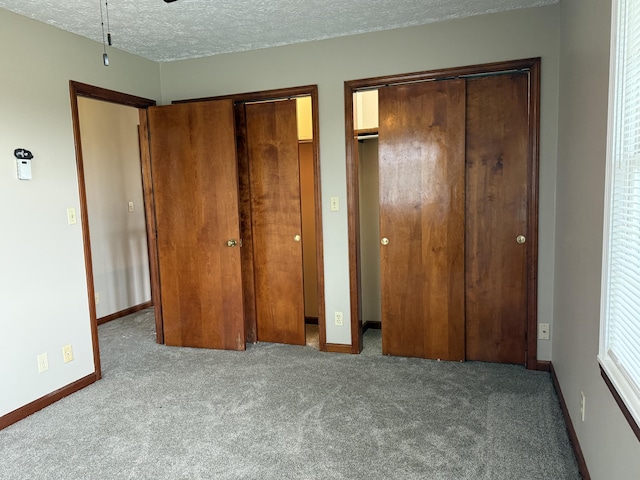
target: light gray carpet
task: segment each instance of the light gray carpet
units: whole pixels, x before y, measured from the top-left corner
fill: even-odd
[[[0,432],[0,479],[394,479],[524,479],[580,479],[549,375],[515,366],[474,363],[453,363],[381,356],[375,352],[380,332],[367,331],[363,356],[320,353],[313,348],[268,344],[251,345],[245,353],[165,347],[154,343],[152,311],[147,311],[99,327],[104,379]]]

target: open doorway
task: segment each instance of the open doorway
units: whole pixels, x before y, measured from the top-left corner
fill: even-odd
[[[152,306],[151,297],[150,277],[138,133],[139,113],[137,108],[80,96],[78,100],[78,108],[87,203],[87,214],[90,226],[91,248],[97,322],[101,324]]]
[[[141,164],[136,117],[140,110],[155,105],[155,101],[76,82],[70,80],[70,95],[76,154],[87,285],[96,377],[101,379],[101,367],[98,337],[98,317],[103,322],[126,315],[153,305],[155,265],[148,229],[148,206],[144,202],[144,181],[140,172]],[[110,123],[111,137],[117,140],[109,143],[110,133],[104,130]],[[157,341],[161,339],[161,330],[156,329]],[[125,215],[121,215],[120,209],[124,210]],[[117,131],[121,126],[125,131]]]

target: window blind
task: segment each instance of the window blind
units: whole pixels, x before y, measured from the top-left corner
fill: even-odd
[[[600,361],[636,422],[640,424],[640,2],[633,0],[617,0],[617,25],[614,24],[612,82],[609,147],[607,173],[609,209],[605,224],[602,333],[600,351]]]

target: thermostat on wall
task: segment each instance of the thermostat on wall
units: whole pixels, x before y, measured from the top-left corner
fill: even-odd
[[[31,161],[33,157],[32,153],[28,150],[21,148],[14,150],[14,154],[16,158],[17,170],[17,175],[18,179],[23,180],[28,180],[32,179]]]
[[[18,179],[23,180],[28,180],[32,179],[31,160],[23,160],[17,159],[17,173]]]

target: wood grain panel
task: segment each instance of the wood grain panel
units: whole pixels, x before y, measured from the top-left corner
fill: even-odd
[[[257,336],[259,341],[305,345],[302,242],[293,240],[296,235],[302,235],[296,108],[295,100],[246,104],[247,147],[249,154],[249,162],[256,304]]]
[[[316,252],[317,248],[315,225],[315,210],[316,212],[314,185],[315,181],[314,160],[314,147],[313,142],[299,142],[299,153],[301,205],[301,212],[303,235],[303,256],[304,278],[304,299],[305,317],[318,318],[318,284],[317,280],[318,276]]]
[[[324,290],[324,269],[323,252],[321,180],[319,158],[320,135],[318,117],[318,85],[306,85],[308,86],[293,87],[264,91],[227,95],[207,98],[206,100],[231,100],[236,103],[241,102],[271,101],[275,99],[282,99],[308,95],[311,96],[313,125],[313,140],[314,187],[315,203],[316,207],[315,216],[316,254],[317,278],[318,317],[319,325],[319,346],[322,351],[326,342],[325,321]],[[206,99],[187,99],[174,101],[173,103],[190,103],[205,100]],[[247,338],[250,338],[251,332],[247,329]],[[252,300],[248,299],[245,302],[245,307]],[[246,324],[251,323],[251,319],[247,319]],[[352,324],[352,329],[357,327]]]
[[[240,252],[240,248],[227,246],[227,239],[239,239],[237,170],[233,104],[230,100],[155,107],[149,109],[150,146],[156,217],[161,297],[164,325],[165,343],[169,345],[240,350],[245,348]]]
[[[389,239],[389,245],[381,247],[382,336],[384,354],[452,360],[464,360],[464,179],[465,83],[462,79],[394,86],[379,90],[380,235]]]
[[[520,235],[528,236],[528,169],[529,161],[528,76],[524,73],[469,79],[467,85],[467,127],[466,150],[467,175],[466,198],[466,295],[465,299],[467,326],[466,331],[467,359],[474,360],[521,364],[525,363],[527,321],[527,251],[529,244],[518,244],[515,239]]]
[[[162,316],[161,293],[160,289],[157,247],[157,237],[155,217],[155,204],[153,194],[153,188],[151,172],[151,164],[149,140],[148,113],[147,109],[140,109],[139,114],[139,138],[142,182],[144,202],[145,220],[147,235],[147,241],[149,261],[151,294],[152,301],[154,308],[154,312],[156,332],[156,342],[160,344],[164,344],[164,325]]]
[[[247,147],[246,121],[244,104],[238,104],[234,106],[235,117],[238,166],[239,211],[240,219],[240,234],[242,241],[241,254],[245,331],[247,343],[257,343],[257,330],[253,248],[253,243],[251,213],[251,193],[249,179],[249,159]]]

